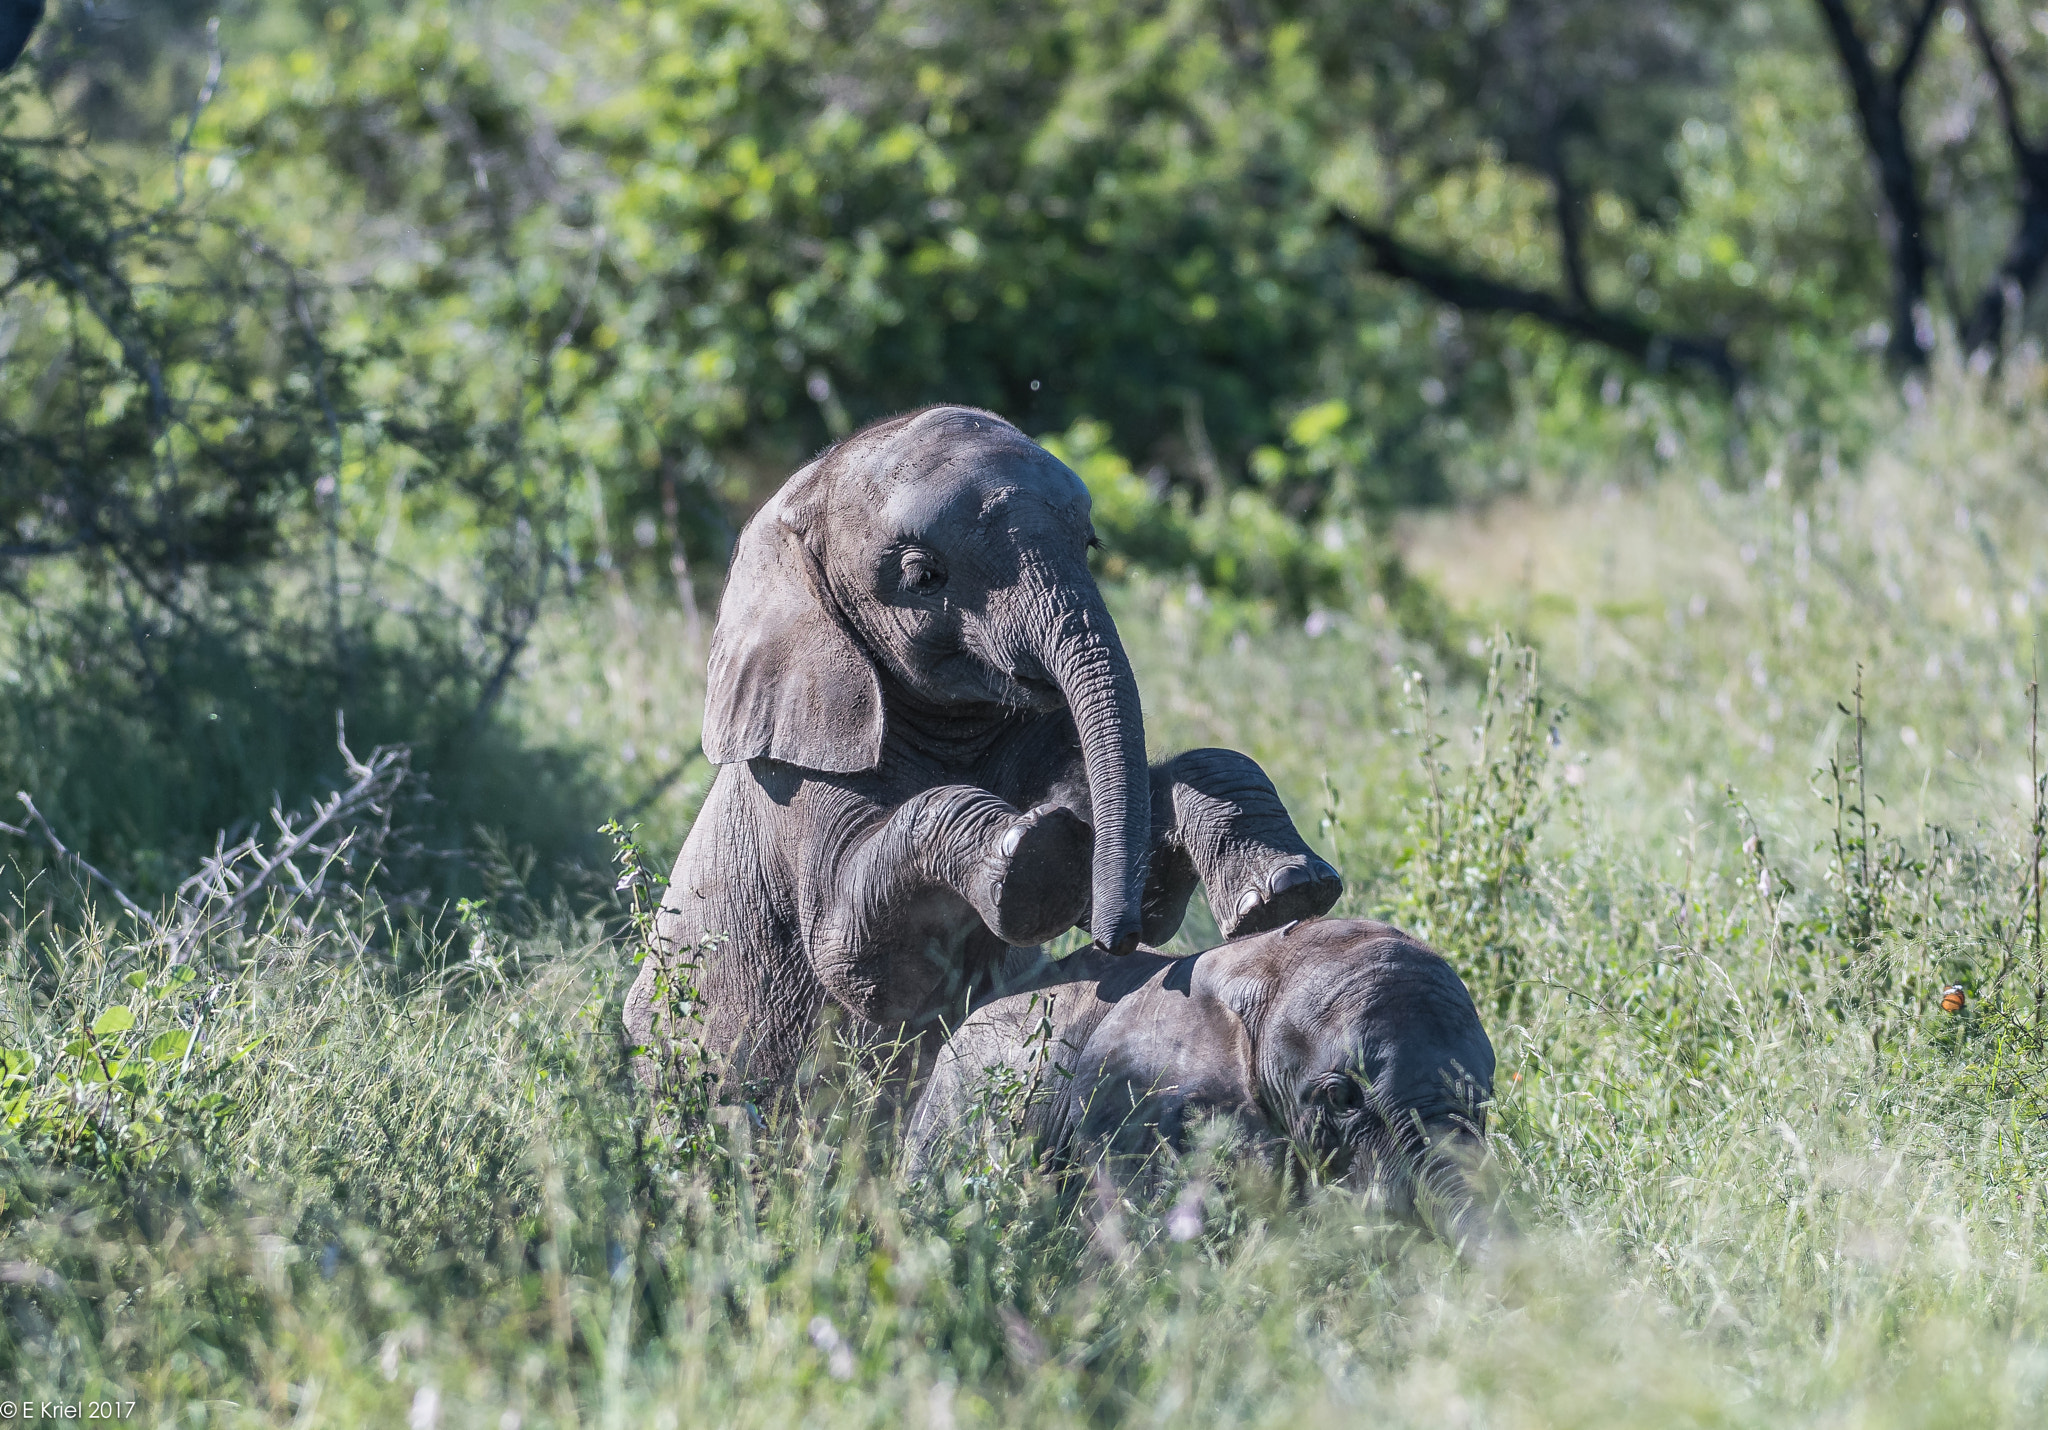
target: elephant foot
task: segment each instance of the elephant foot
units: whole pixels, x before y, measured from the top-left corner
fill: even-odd
[[[1076,925],[1088,911],[1092,887],[1093,830],[1070,809],[1057,805],[1040,805],[1021,816],[1001,834],[986,861],[985,899],[976,901],[990,930],[1007,944],[1021,946],[1041,943]]]
[[[1295,857],[1272,868],[1262,882],[1242,891],[1227,921],[1219,921],[1227,939],[1268,931],[1293,921],[1320,916],[1334,906],[1343,891],[1343,881],[1334,868],[1317,856]]]
[[[1152,850],[1147,881],[1141,901],[1141,943],[1157,949],[1166,944],[1180,928],[1199,879],[1184,850],[1171,843],[1159,843]]]

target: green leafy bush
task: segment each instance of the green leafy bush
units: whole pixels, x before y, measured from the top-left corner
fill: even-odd
[[[58,131],[35,133],[18,84],[0,91],[0,262],[6,263],[9,320],[0,350],[0,675],[10,693],[0,717],[0,757],[88,857],[116,868],[144,897],[157,898],[220,832],[245,830],[276,794],[292,804],[336,778],[328,732],[341,714],[370,742],[411,741],[441,803],[424,811],[421,836],[444,851],[470,843],[476,823],[500,823],[556,861],[588,851],[559,832],[595,824],[574,757],[527,750],[496,708],[544,602],[563,580],[555,518],[523,479],[519,428],[482,429],[447,387],[394,406],[360,385],[376,340],[353,344],[338,328],[325,289],[258,233],[187,195],[182,169],[130,185],[116,163]],[[429,575],[358,521],[356,476],[369,453],[392,466],[428,465],[439,505],[460,507],[469,526],[445,542]],[[406,874],[462,884],[460,863],[444,860]]]

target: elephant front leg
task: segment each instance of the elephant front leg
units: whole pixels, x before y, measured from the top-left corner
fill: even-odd
[[[1180,923],[1197,881],[1205,888],[1220,929],[1229,939],[1326,913],[1343,893],[1343,882],[1333,867],[1312,852],[1295,827],[1269,778],[1255,762],[1236,751],[1198,748],[1163,763],[1153,770],[1153,861],[1144,901],[1145,941],[1155,945],[1170,937]]]
[[[1051,803],[1023,811],[985,790],[969,786],[946,786],[923,792],[906,802],[813,882],[812,939],[815,962],[830,991],[856,1013],[878,1022],[901,1022],[947,997],[971,941],[984,928],[1006,945],[1039,944],[1078,923],[1089,909],[1093,832],[1071,809]]]

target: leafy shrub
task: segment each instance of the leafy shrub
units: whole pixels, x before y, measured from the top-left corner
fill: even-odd
[[[187,196],[181,170],[128,186],[114,163],[57,132],[32,135],[17,84],[0,95],[0,256],[8,265],[10,324],[0,360],[0,671],[10,694],[0,721],[0,757],[87,854],[156,897],[219,831],[245,829],[276,794],[293,804],[337,775],[325,735],[339,712],[370,742],[413,742],[441,800],[423,831],[444,848],[462,846],[478,822],[507,822],[556,861],[585,851],[559,832],[596,823],[572,757],[527,753],[496,707],[561,568],[550,515],[523,483],[519,430],[478,430],[448,387],[390,406],[358,385],[371,349],[335,337],[326,293],[260,234]],[[473,525],[437,555],[456,576],[434,580],[396,558],[351,518],[362,463],[430,463],[440,502],[460,504]]]
[[[68,1174],[126,1185],[163,1158],[203,1152],[218,1145],[223,1125],[235,1113],[234,1069],[257,1043],[223,1046],[205,1038],[209,1023],[231,1015],[232,981],[202,977],[190,964],[173,964],[155,973],[139,968],[123,976],[130,998],[97,1011],[81,1010],[67,1042],[42,1048],[0,1048],[0,1114],[5,1120],[5,1189],[0,1191],[0,1219],[33,1209],[33,1185],[46,1176]]]
[[[1196,508],[1186,491],[1156,492],[1111,445],[1107,425],[1082,419],[1062,433],[1042,439],[1047,448],[1073,468],[1091,491],[1095,529],[1105,546],[1099,561],[1104,575],[1113,581],[1139,568],[1185,577],[1218,594],[1243,600],[1266,600],[1299,617],[1315,606],[1343,602],[1349,564],[1343,559],[1341,541],[1332,549],[1250,491],[1238,490]]]

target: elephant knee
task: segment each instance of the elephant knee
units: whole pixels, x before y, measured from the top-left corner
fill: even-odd
[[[825,991],[857,1018],[877,1022],[883,1017],[885,1000],[881,963],[868,940],[848,924],[854,921],[842,917],[830,919],[813,928],[809,951],[812,971]]]
[[[1183,811],[1190,802],[1209,801],[1221,806],[1243,809],[1266,806],[1280,809],[1279,795],[1268,775],[1256,761],[1238,751],[1216,748],[1203,748],[1182,752],[1155,770],[1155,791],[1168,795]]]
[[[644,965],[627,993],[623,1014],[623,1021],[630,1045],[636,1049],[646,1049],[652,1042],[655,1021],[653,980],[654,966],[651,961]],[[635,1075],[643,1075],[640,1065],[645,1058],[636,1056]]]

